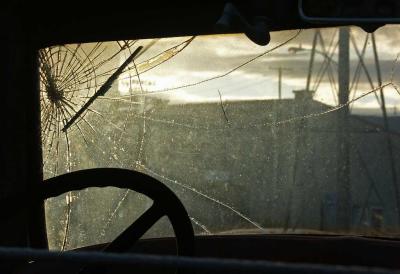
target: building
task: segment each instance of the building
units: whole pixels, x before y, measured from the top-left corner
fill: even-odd
[[[236,213],[218,203],[205,198],[201,194],[229,205],[265,228],[328,230],[338,230],[337,215],[340,201],[337,176],[339,167],[337,130],[338,126],[337,112],[341,110],[332,111],[332,107],[312,99],[312,95],[297,90],[295,99],[202,103],[179,105],[162,104],[149,113],[143,166],[151,173],[162,175],[160,179],[177,191],[193,215],[206,222],[213,218],[212,230],[221,230],[232,226],[253,228],[249,222],[238,217]],[[390,231],[398,227],[398,214],[396,210],[396,193],[390,168],[386,133],[376,120],[350,114],[348,131],[351,209],[351,228],[356,231],[365,230],[372,233],[384,229]],[[400,149],[400,133],[389,132],[395,152]],[[395,164],[397,175],[400,171],[400,166]],[[191,191],[181,186],[182,184],[196,191]],[[204,208],[213,208],[212,213]],[[395,153],[395,161],[400,161]]]

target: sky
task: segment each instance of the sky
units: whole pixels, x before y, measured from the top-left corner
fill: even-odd
[[[211,78],[222,75],[241,65],[259,55],[265,53],[263,56],[223,77],[190,87],[186,87],[167,92],[158,93],[157,95],[167,99],[173,104],[219,101],[221,96],[224,101],[254,99],[252,100],[278,99],[278,73],[276,68],[283,67],[282,90],[282,98],[293,98],[293,90],[305,89],[311,50],[315,30],[302,30],[299,35],[297,31],[287,31],[275,32],[271,34],[271,43],[266,46],[259,46],[253,43],[242,34],[234,35],[225,35],[203,36],[196,37],[191,44],[178,54],[163,64],[140,75],[141,80],[148,83],[144,87],[149,93],[199,82]],[[387,26],[375,32],[382,76],[384,83],[390,82],[393,74],[393,83],[400,82],[400,71],[397,67],[396,58],[400,51],[398,40],[400,36],[400,26]],[[332,64],[330,72],[335,81],[330,81],[327,72],[320,80],[314,99],[330,105],[336,105],[337,101],[335,93],[338,85],[337,77],[338,69],[337,65]],[[138,63],[184,41],[187,37],[158,39],[137,61]],[[328,51],[332,49],[332,60],[338,61],[338,48],[333,46],[338,42],[337,28],[321,30],[324,43]],[[368,40],[364,61],[373,82],[374,87],[378,87],[378,83],[371,39]],[[357,89],[350,94],[351,99],[371,90],[371,85],[363,71],[357,83]],[[389,87],[384,90],[387,108],[400,107],[400,96],[393,88]],[[372,94],[356,101],[353,107],[374,109],[379,107],[375,96]],[[313,73],[311,79],[312,87],[316,88],[315,83],[319,81],[317,76],[323,63],[327,59],[321,54],[316,54]],[[351,29],[351,34],[360,52],[363,46],[367,34],[361,29],[355,27]],[[350,50],[351,69],[350,77],[352,83],[359,60],[352,44]],[[127,83],[120,79],[119,86],[120,93],[125,96],[128,92]],[[295,53],[288,50],[292,47],[300,47],[305,50]],[[153,41],[142,40],[138,42],[145,46]],[[322,51],[321,43],[317,43],[317,50]]]

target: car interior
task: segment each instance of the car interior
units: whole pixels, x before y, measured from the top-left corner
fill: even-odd
[[[396,111],[400,102],[399,45],[400,35],[400,5],[397,1],[271,0],[191,2],[85,1],[20,1],[4,1],[0,14],[4,58],[1,63],[3,89],[1,149],[0,246],[1,273],[260,273],[397,273],[400,269],[400,156],[400,119]]]

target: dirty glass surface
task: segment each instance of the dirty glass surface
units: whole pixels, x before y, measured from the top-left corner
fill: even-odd
[[[357,28],[296,30],[272,33],[271,43],[266,47],[257,46],[241,34],[107,42],[56,46],[40,50],[40,76],[43,164],[45,179],[73,171],[98,167],[117,167],[143,172],[161,181],[176,193],[188,211],[196,234],[291,233],[376,235],[396,238],[400,233],[399,151],[400,147],[399,76],[398,62],[400,27],[388,25],[371,35]],[[46,202],[46,216],[49,241],[51,249],[64,250],[111,241],[152,204],[150,199],[134,192],[113,188],[93,188],[50,199]],[[162,219],[145,237],[173,236],[168,220]],[[131,62],[125,62],[134,52],[138,53]],[[106,82],[113,75],[115,80]]]

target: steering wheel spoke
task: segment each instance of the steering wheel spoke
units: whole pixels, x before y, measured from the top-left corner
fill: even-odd
[[[122,252],[127,251],[153,226],[156,222],[162,218],[165,214],[161,207],[155,203],[146,211],[131,225],[123,232],[112,242],[104,249],[104,251],[111,252]]]

